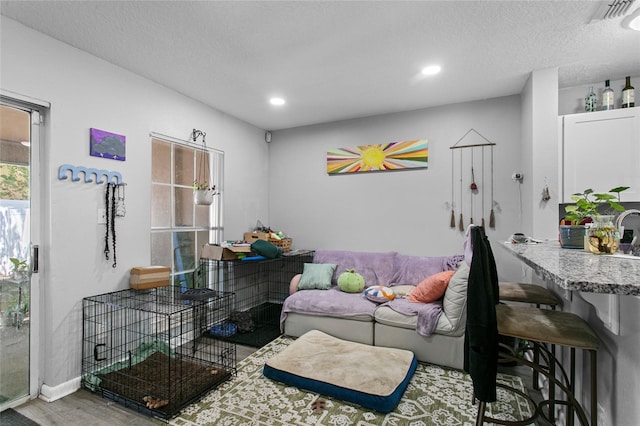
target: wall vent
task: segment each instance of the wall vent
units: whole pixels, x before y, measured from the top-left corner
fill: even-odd
[[[608,0],[606,1],[601,1],[598,8],[592,17],[591,22],[599,21],[609,19],[621,17],[625,15],[630,11],[631,7],[635,2],[635,0]]]

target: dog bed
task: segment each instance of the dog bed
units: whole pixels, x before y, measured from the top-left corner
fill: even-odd
[[[414,354],[407,350],[374,346],[342,340],[316,330],[311,330],[300,337],[277,355],[267,360],[263,369],[264,376],[279,382],[359,405],[384,413],[389,413],[397,406],[417,367],[417,361]]]

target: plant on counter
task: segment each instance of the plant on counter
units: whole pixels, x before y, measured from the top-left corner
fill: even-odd
[[[572,205],[565,206],[566,215],[564,221],[573,224],[584,224],[587,218],[591,219],[593,223],[586,226],[585,232],[586,234],[585,249],[595,254],[614,254],[618,249],[620,241],[620,235],[618,230],[614,225],[612,221],[614,212],[622,212],[626,210],[620,203],[620,193],[630,188],[625,186],[621,186],[612,189],[605,193],[594,193],[592,189],[586,189],[581,193],[573,194],[571,198],[576,203]]]
[[[621,212],[625,210],[620,203],[620,193],[630,188],[625,186],[619,186],[605,193],[596,193],[591,189],[587,189],[580,193],[573,194],[571,197],[575,204],[565,206],[566,214],[560,224],[560,243],[563,248],[576,249],[585,249],[596,253],[616,251],[619,244],[619,234],[611,222],[612,216],[606,216],[610,212],[617,211]],[[585,242],[585,236],[589,237]],[[592,226],[590,222],[595,222]]]
[[[570,225],[577,225],[584,224],[584,220],[588,218],[593,218],[596,216],[614,212],[605,212],[601,211],[601,206],[608,205],[609,209],[620,212],[626,210],[620,203],[620,193],[630,188],[623,185],[610,190],[606,193],[596,193],[591,189],[587,189],[580,193],[574,193],[571,197],[575,204],[565,206],[565,210],[566,214],[564,218],[565,224]]]

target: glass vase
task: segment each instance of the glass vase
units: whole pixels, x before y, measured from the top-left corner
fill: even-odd
[[[591,253],[598,254],[613,254],[617,252],[620,242],[620,235],[618,230],[613,223],[613,215],[601,215],[593,217],[593,224],[587,230],[588,249]]]

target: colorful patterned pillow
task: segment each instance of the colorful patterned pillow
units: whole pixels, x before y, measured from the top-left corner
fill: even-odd
[[[413,302],[430,303],[442,298],[453,275],[454,275],[455,271],[444,271],[432,275],[423,280],[409,296],[409,301]]]
[[[383,303],[394,299],[395,295],[394,291],[390,287],[382,286],[372,286],[365,289],[364,294],[366,298],[374,302],[379,303]]]

